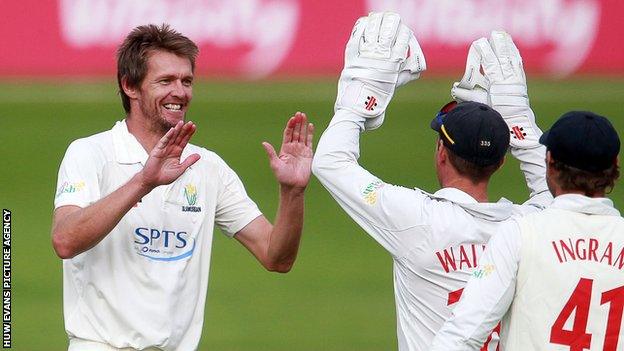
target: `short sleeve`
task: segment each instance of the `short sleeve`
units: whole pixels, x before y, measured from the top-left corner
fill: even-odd
[[[220,178],[215,217],[215,223],[227,236],[231,237],[243,228],[253,220],[262,214],[253,200],[247,194],[242,182],[234,171],[224,162],[221,159],[219,163],[220,168],[219,173]]]
[[[76,140],[70,144],[61,163],[58,175],[57,185],[54,202],[55,209],[62,206],[71,205],[85,207],[97,201],[100,197],[99,177],[98,173],[100,168],[97,164],[98,157],[94,154],[93,149],[88,142],[81,140]]]

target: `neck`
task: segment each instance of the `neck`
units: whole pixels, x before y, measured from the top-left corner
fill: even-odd
[[[150,152],[166,132],[161,130],[148,121],[149,120],[141,116],[138,116],[131,111],[126,117],[126,122],[129,132],[134,136],[147,152],[149,154]]]
[[[603,189],[603,191],[598,191],[591,195],[589,195],[583,191],[577,190],[569,190],[555,189],[553,193],[555,198],[556,197],[561,195],[572,194],[576,194],[581,195],[592,198],[599,198],[606,197],[606,193]]]
[[[488,196],[487,192],[488,182],[474,183],[468,179],[461,177],[456,177],[441,183],[443,187],[450,187],[458,189],[468,194],[472,197],[479,202],[489,202]]]

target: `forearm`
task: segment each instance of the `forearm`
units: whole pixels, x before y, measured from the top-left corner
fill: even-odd
[[[512,144],[510,150],[512,155],[519,161],[521,170],[523,174],[530,193],[529,195],[530,199],[524,204],[530,204],[542,208],[550,203],[552,198],[549,192],[546,180],[546,163],[545,165],[546,150],[545,146],[539,144],[533,147],[517,147]],[[518,112],[518,114],[530,115],[530,120],[535,120],[534,112],[529,107],[525,107],[522,113]],[[532,127],[533,133],[538,138],[542,135],[542,131],[536,123]]]
[[[105,197],[86,207],[68,211],[62,207],[55,212],[52,234],[53,247],[59,256],[64,259],[71,258],[93,247],[103,239],[118,223],[125,214],[144,196],[150,192],[151,188],[142,184],[140,173],[131,178],[129,182]]]
[[[304,188],[297,188],[280,186],[280,198],[276,218],[270,234],[267,252],[267,268],[280,272],[285,272],[289,271],[296,259],[303,227],[304,203]]]
[[[328,127],[320,138],[314,158],[312,168],[313,173],[330,192],[334,192],[330,188],[335,181],[343,180],[349,181],[338,176],[346,173],[358,173],[367,172],[359,166],[357,162],[360,152],[359,148],[360,134],[364,127],[364,123],[365,119],[347,110],[337,110]]]

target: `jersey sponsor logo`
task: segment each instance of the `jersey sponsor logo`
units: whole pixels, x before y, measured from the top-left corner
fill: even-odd
[[[362,189],[361,194],[364,200],[367,204],[372,206],[373,205],[377,202],[377,190],[381,189],[385,184],[380,180],[374,180],[376,181],[372,182]]]
[[[567,238],[567,240],[550,241],[559,263],[564,263],[570,261],[592,261],[609,265],[621,270],[624,268],[624,247],[618,247],[611,242],[601,243],[598,239],[592,238],[581,238],[577,239]]]
[[[190,184],[190,183],[185,186],[184,191],[184,195],[188,204],[188,206],[182,206],[182,211],[185,212],[201,212],[201,207],[197,206],[195,206],[197,202],[197,197],[198,195],[197,190],[194,184]]]
[[[56,196],[60,196],[61,194],[68,193],[75,193],[84,190],[85,186],[85,182],[84,181],[81,181],[77,182],[65,182],[58,188]]]
[[[491,264],[486,264],[482,266],[481,266],[476,270],[473,272],[473,276],[478,279],[488,277],[491,273],[495,271],[495,266]]]
[[[447,273],[459,270],[472,269],[478,267],[478,259],[485,249],[486,245],[484,244],[466,244],[453,247],[449,247],[437,252],[436,255],[440,263],[443,270]]]
[[[189,236],[187,232],[164,229],[158,229],[142,227],[137,227],[134,232],[134,238],[135,250],[138,255],[154,260],[163,261],[174,261],[183,259],[192,256],[195,248],[195,240]]]

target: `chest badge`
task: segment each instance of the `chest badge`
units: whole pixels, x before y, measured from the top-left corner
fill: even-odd
[[[189,206],[182,206],[182,212],[201,212],[201,207],[197,206],[196,207],[198,196],[197,190],[195,185],[189,182],[184,188],[184,195]]]

